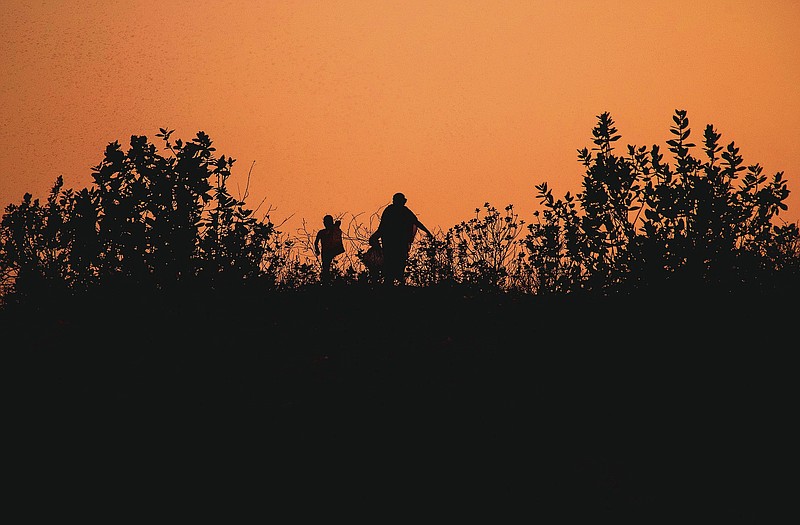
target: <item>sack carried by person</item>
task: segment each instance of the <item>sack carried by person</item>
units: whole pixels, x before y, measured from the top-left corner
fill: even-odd
[[[323,244],[323,253],[329,253],[332,258],[346,251],[343,245],[342,232],[339,228],[340,221],[337,221],[335,229],[329,230],[323,230],[322,244]]]
[[[342,234],[341,230],[337,230],[337,231],[333,236],[331,243],[331,253],[335,256],[345,252],[345,249],[343,245]]]
[[[362,259],[365,265],[369,269],[376,269],[382,267],[384,258],[382,249],[378,246],[373,245],[363,254]]]

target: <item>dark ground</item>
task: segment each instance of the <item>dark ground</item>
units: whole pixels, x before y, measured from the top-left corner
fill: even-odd
[[[7,309],[0,318],[12,389],[11,456],[21,461],[18,487],[77,509],[102,499],[121,509],[156,500],[184,500],[194,511],[231,493],[241,506],[257,503],[266,517],[291,508],[297,520],[312,513],[347,519],[360,516],[380,524],[392,518],[441,521],[468,518],[496,522],[547,516],[655,522],[683,520],[760,520],[794,498],[797,387],[792,356],[797,349],[794,307],[754,297],[585,299],[499,296],[452,289],[373,289],[351,286],[258,296],[202,297],[130,301],[97,297],[65,305],[38,305],[38,311]]]

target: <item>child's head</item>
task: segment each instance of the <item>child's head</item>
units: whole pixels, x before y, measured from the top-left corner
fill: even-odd
[[[327,227],[332,227],[334,224],[334,220],[333,216],[328,214],[323,217],[323,224]]]

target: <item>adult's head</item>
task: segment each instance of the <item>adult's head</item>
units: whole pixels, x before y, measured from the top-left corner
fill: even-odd
[[[393,195],[393,204],[404,205],[407,201],[407,200],[403,193],[398,192]]]
[[[323,218],[323,224],[327,227],[333,226],[334,224],[334,219],[332,215],[325,215]]]

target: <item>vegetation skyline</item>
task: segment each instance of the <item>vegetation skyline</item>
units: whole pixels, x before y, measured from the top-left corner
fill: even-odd
[[[484,292],[507,291],[538,295],[579,293],[601,294],[650,291],[790,293],[796,287],[800,270],[800,231],[798,225],[778,220],[790,191],[781,171],[769,177],[758,163],[746,165],[735,143],[721,144],[721,136],[711,124],[705,127],[702,137],[693,134],[686,110],[676,109],[666,148],[627,145],[623,150],[614,120],[608,112],[598,115],[591,139],[593,147],[578,150],[585,172],[581,192],[557,197],[546,181],[536,185],[541,210],[530,223],[520,218],[512,203],[500,210],[488,201],[469,218],[414,243],[406,272],[409,282],[418,286],[465,285]],[[0,222],[0,272],[4,294],[26,303],[52,294],[77,293],[120,286],[163,292],[257,286],[260,290],[297,289],[318,282],[320,261],[313,254],[314,229],[299,237],[280,231],[266,211],[261,218],[247,202],[248,187],[240,198],[232,195],[228,183],[236,160],[216,151],[212,138],[200,130],[191,141],[173,137],[174,131],[163,128],[155,135],[163,142],[161,150],[144,136],[133,136],[127,149],[118,142],[108,144],[102,162],[93,168],[94,185],[87,188],[66,188],[59,176],[44,204],[27,193],[21,203],[7,206]],[[376,229],[375,215],[366,222],[352,215],[347,226],[345,253],[331,267],[332,280],[347,283],[373,281],[364,259],[368,241]]]

